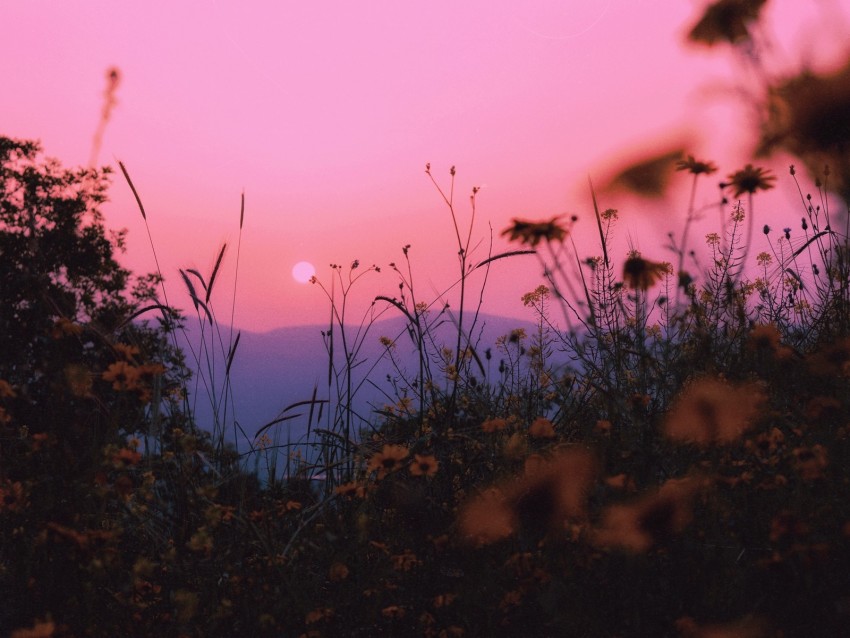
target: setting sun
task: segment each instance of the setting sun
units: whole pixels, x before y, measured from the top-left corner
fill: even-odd
[[[307,283],[312,278],[315,273],[315,267],[310,262],[302,261],[295,264],[292,269],[292,276],[295,281],[299,283]]]

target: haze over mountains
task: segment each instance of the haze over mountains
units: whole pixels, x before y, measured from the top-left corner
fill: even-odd
[[[329,357],[322,332],[328,332],[328,325],[312,325],[280,328],[267,332],[233,331],[233,339],[240,335],[230,371],[231,395],[223,391],[230,327],[221,327],[217,333],[195,319],[188,319],[180,344],[195,375],[189,387],[198,424],[211,431],[216,409],[230,427],[235,420],[248,436],[252,437],[261,427],[282,416],[291,417],[278,425],[281,440],[299,440],[307,430],[309,406],[287,407],[315,396],[320,400],[334,399],[334,392],[329,383]],[[378,421],[373,411],[398,400],[391,379],[402,388],[402,373],[411,380],[419,369],[413,343],[406,330],[406,318],[399,317],[377,321],[370,327],[354,360],[354,407],[361,416],[372,422]],[[479,318],[472,340],[491,380],[498,379],[500,359],[504,358],[496,346],[496,338],[522,327],[530,337],[535,329],[534,322],[483,314]],[[451,347],[457,331],[448,320],[434,330],[437,343]],[[386,348],[380,341],[381,336],[396,340],[395,357],[397,368],[386,354]],[[338,366],[343,360],[339,336],[337,328],[335,355]],[[327,423],[328,408],[324,405],[321,423]],[[347,337],[350,341],[358,330],[348,327]],[[491,349],[492,357],[488,362],[484,356],[487,349]],[[331,373],[330,382],[336,384],[336,377]],[[314,427],[319,414],[315,412],[313,422]]]

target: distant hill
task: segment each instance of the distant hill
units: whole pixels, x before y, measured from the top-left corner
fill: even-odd
[[[250,437],[262,426],[279,417],[289,405],[312,398],[315,389],[317,399],[328,399],[331,394],[328,384],[328,355],[322,334],[329,326],[310,325],[281,328],[266,332],[242,331],[231,368],[232,401],[227,402],[227,423],[233,423],[233,417]],[[353,380],[361,386],[355,396],[355,408],[368,418],[374,409],[392,401],[395,392],[387,377],[400,379],[400,374],[385,355],[387,350],[380,342],[380,336],[396,340],[395,354],[401,369],[408,368],[412,380],[418,367],[411,338],[407,335],[405,318],[400,317],[375,322],[369,330],[356,359]],[[219,329],[223,344],[211,336],[209,325],[204,327],[195,319],[188,319],[180,344],[186,352],[188,361],[196,375],[190,390],[199,424],[206,429],[212,429],[214,413],[210,396],[222,397],[229,327]],[[495,340],[517,328],[524,328],[530,336],[535,328],[533,322],[491,315],[480,315],[472,341],[486,366],[485,351],[489,348],[493,351],[488,376],[496,378],[501,356],[495,348]],[[287,411],[286,415],[302,415],[279,424],[282,439],[298,440],[306,431],[309,406]],[[435,330],[435,337],[449,346],[456,331],[449,320]],[[339,335],[334,346],[338,362],[342,361]],[[213,347],[209,353],[199,346],[204,342]],[[348,339],[355,334],[356,328],[348,328]],[[219,407],[219,414],[223,413],[223,402]]]

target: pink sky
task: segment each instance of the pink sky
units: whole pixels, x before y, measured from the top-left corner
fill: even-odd
[[[748,143],[737,131],[733,105],[708,89],[730,85],[730,56],[682,46],[683,35],[706,4],[676,0],[466,2],[181,2],[45,1],[7,3],[0,11],[1,134],[41,140],[47,153],[70,165],[86,165],[102,106],[106,68],[118,66],[123,76],[98,160],[99,164],[125,163],[143,199],[172,302],[188,306],[176,268],[196,267],[208,273],[221,241],[232,242],[223,284],[214,299],[220,318],[228,318],[241,194],[245,192],[246,206],[236,323],[251,330],[325,321],[328,304],[318,287],[294,283],[289,272],[301,259],[314,263],[322,280],[330,278],[329,264],[402,262],[401,247],[409,242],[420,296],[430,300],[453,280],[456,264],[453,226],[443,203],[423,172],[426,161],[445,187],[450,165],[457,165],[455,192],[460,221],[468,220],[470,188],[480,186],[475,236],[484,242],[472,260],[485,259],[489,222],[495,231],[495,252],[509,248],[499,234],[513,216],[544,218],[565,212],[580,215],[577,237],[595,255],[587,177],[602,178],[610,162],[656,141],[690,133],[694,152],[717,161],[725,174],[740,167]],[[825,61],[847,29],[850,0],[772,0],[767,21],[792,70],[799,56]],[[485,299],[485,311],[527,317],[518,298],[540,283],[540,268],[532,257],[495,264]],[[106,215],[109,226],[130,229],[127,265],[140,273],[154,268],[142,221],[126,183],[116,174]],[[685,197],[678,198],[663,222],[621,202],[620,238],[634,242],[648,257],[673,259],[656,246],[669,229],[680,233]],[[353,304],[362,311],[375,294],[395,294],[398,282],[387,268],[353,290]],[[717,192],[707,186],[701,200],[710,201]]]

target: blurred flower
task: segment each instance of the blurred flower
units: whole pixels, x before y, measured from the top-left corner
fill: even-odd
[[[714,443],[727,443],[737,440],[752,424],[766,396],[753,384],[734,386],[718,379],[704,378],[693,382],[683,390],[674,402],[665,419],[663,427],[665,434],[671,439],[682,442],[691,442],[700,445],[710,445]]]
[[[7,381],[0,379],[0,398],[15,398],[16,394],[13,388]]]
[[[385,618],[392,619],[402,619],[405,615],[405,608],[400,606],[395,605],[391,605],[382,609],[381,613]]]
[[[701,482],[693,477],[670,479],[656,490],[642,497],[632,504],[618,504],[610,506],[603,512],[600,526],[592,535],[593,543],[601,547],[618,547],[634,552],[645,552],[656,544],[663,543],[675,535],[682,532],[692,519],[691,501]]]
[[[344,496],[356,496],[360,498],[364,498],[366,494],[366,487],[362,484],[355,481],[353,481],[337,486],[334,491],[337,495]]]
[[[716,624],[699,625],[694,619],[688,616],[683,616],[675,621],[675,627],[679,634],[680,638],[764,638],[768,636],[780,634],[769,633],[767,623],[757,617],[750,616],[731,622]]]
[[[767,0],[719,0],[707,8],[701,19],[693,26],[688,35],[688,39],[694,42],[711,46],[724,41],[734,44],[750,39],[749,24],[758,20],[760,11]]]
[[[687,171],[695,175],[702,174],[711,174],[717,171],[717,167],[712,162],[706,161],[696,161],[692,155],[688,155],[686,160],[679,160],[676,164],[676,171]]]
[[[507,420],[500,418],[494,418],[485,420],[481,425],[481,430],[487,433],[492,433],[498,431],[504,430],[507,426]]]
[[[563,531],[567,518],[584,518],[587,493],[596,473],[596,464],[590,452],[580,448],[569,448],[557,452],[550,457],[534,455],[527,459],[524,472],[521,476],[489,489],[470,501],[462,510],[460,516],[460,527],[463,534],[472,541],[481,544],[493,542],[521,530],[534,536],[540,536],[548,532]]]
[[[73,363],[65,366],[64,371],[66,382],[72,394],[78,397],[92,397],[91,391],[93,384],[92,376],[85,366]]]
[[[4,484],[0,484],[0,512],[11,512],[23,510],[27,503],[27,499],[24,487],[19,481],[13,482],[7,479]]]
[[[758,190],[769,190],[773,188],[776,177],[770,174],[770,170],[754,167],[748,163],[745,168],[729,175],[730,185],[734,190],[734,197],[738,197],[744,193],[754,193]]]
[[[668,185],[678,161],[679,161],[685,150],[677,147],[636,161],[620,171],[602,187],[602,191],[616,191],[625,190],[644,197],[654,198],[662,196]]]
[[[55,635],[56,627],[55,623],[51,620],[42,621],[36,620],[31,628],[21,628],[11,632],[10,638],[49,638]]]
[[[414,454],[414,460],[410,466],[410,473],[414,476],[423,476],[430,477],[435,475],[439,468],[439,464],[435,457],[431,455],[424,455]]]
[[[793,450],[794,463],[794,467],[797,472],[804,481],[813,481],[817,479],[823,478],[823,471],[829,464],[827,449],[818,443],[811,447],[801,447]]]
[[[329,569],[329,579],[333,582],[339,582],[346,579],[349,575],[349,571],[348,567],[344,564],[339,562],[334,562]]]
[[[809,370],[814,374],[822,376],[850,377],[850,338],[845,338],[823,347],[807,357],[807,362]]]
[[[550,420],[544,417],[539,417],[533,421],[529,427],[529,435],[534,438],[555,438],[555,433],[554,426]]]
[[[553,242],[562,242],[568,234],[568,229],[564,228],[559,221],[560,217],[557,216],[548,221],[542,222],[534,222],[514,218],[510,227],[501,232],[502,236],[509,235],[509,241],[515,241],[535,247],[542,241]]]
[[[369,460],[367,466],[367,473],[377,471],[377,479],[382,479],[388,474],[396,470],[400,467],[401,463],[409,454],[408,449],[400,445],[386,444],[381,451],[373,455]]]
[[[626,285],[631,289],[646,291],[662,278],[666,274],[670,272],[670,268],[669,264],[662,262],[652,262],[637,256],[632,256],[625,261],[623,272],[623,278]]]
[[[764,154],[769,154],[778,149],[783,149],[801,158],[812,175],[819,175],[827,164],[831,173],[837,181],[835,185],[845,197],[850,193],[850,90],[850,58],[843,66],[831,74],[819,75],[806,71],[770,89],[767,102],[769,116],[764,125],[758,151]]]

